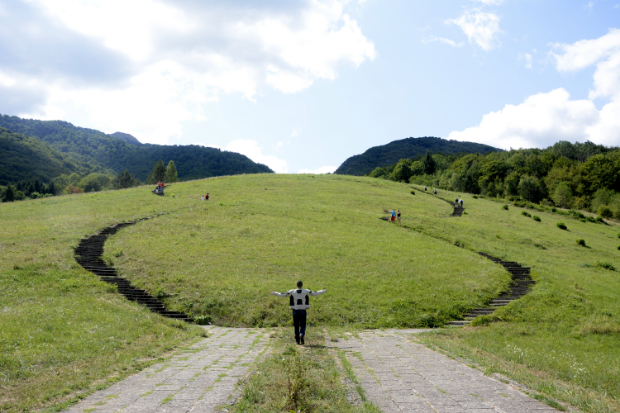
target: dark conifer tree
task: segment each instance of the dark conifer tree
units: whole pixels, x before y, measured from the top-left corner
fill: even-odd
[[[163,161],[164,160],[160,160],[156,162],[152,171],[147,180],[147,184],[155,184],[159,182],[166,182],[166,168]]]
[[[427,151],[426,155],[423,160],[422,163],[423,170],[425,174],[429,174],[429,175],[434,173],[436,168],[436,164],[429,151]]]
[[[13,202],[15,199],[15,193],[16,191],[14,187],[10,184],[9,184],[6,189],[2,201],[5,202]]]

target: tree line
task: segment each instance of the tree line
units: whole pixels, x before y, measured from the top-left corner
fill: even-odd
[[[21,180],[14,184],[9,183],[6,187],[0,186],[0,201],[5,202],[10,202],[28,199],[35,199],[59,195],[63,195],[87,192],[96,192],[104,190],[113,190],[133,187],[141,185],[141,181],[126,170],[115,176],[97,172],[83,176],[77,173],[63,174],[54,178],[48,183],[43,182],[40,178],[33,178]],[[170,183],[179,181],[175,162],[171,159],[166,167],[163,160],[158,160],[155,164],[145,183],[150,184],[155,184],[159,182]]]
[[[431,153],[412,159],[403,159],[387,167],[377,167],[366,176],[418,184],[448,190],[516,200],[520,198],[534,203],[565,208],[587,210],[608,218],[620,219],[620,148],[597,145],[591,142],[573,143],[561,141],[545,149],[522,149],[482,154],[451,154]]]

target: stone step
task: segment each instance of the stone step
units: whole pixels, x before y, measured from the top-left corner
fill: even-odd
[[[453,326],[462,326],[467,325],[471,323],[471,321],[467,320],[456,320],[448,322],[448,325]]]

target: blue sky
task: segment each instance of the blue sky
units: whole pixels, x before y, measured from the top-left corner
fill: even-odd
[[[408,137],[433,136],[484,143],[503,148],[546,147],[559,140],[586,141],[620,147],[620,0],[580,1],[502,0],[424,1],[402,0],[256,1],[163,1],[149,0],[117,1],[28,0],[0,2],[0,113],[42,119],[60,119],[109,133],[120,131],[134,135],[143,142],[163,144],[199,144],[240,152],[280,172],[331,172],[347,158],[371,147]]]

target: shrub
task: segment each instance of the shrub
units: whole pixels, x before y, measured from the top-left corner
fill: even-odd
[[[503,205],[502,208],[504,210],[509,210],[509,206],[507,205]],[[620,233],[619,236],[620,238]]]
[[[586,247],[586,244],[584,239],[578,239],[577,238],[576,243],[581,246]]]
[[[523,211],[522,211],[521,215],[522,213],[522,215],[527,217],[531,217],[531,214],[527,213],[529,212]]]
[[[551,212],[555,213],[556,211],[557,213],[557,209],[554,207],[552,207],[551,210]]]
[[[474,199],[478,199],[478,196],[474,194],[473,196],[472,194],[472,198]]]
[[[559,228],[563,230],[567,230],[567,226],[562,222],[559,222],[555,225]]]
[[[597,262],[596,265],[596,267],[602,268],[611,271],[616,271],[615,267],[611,263],[607,262]]]
[[[618,250],[620,250],[620,246],[618,246]]]
[[[597,222],[596,219],[590,216],[589,215],[586,219],[587,222],[595,223]]]
[[[618,238],[620,238],[620,233],[618,233]]]
[[[609,207],[605,205],[601,205],[598,209],[598,215],[603,218],[612,218],[613,216],[613,211]]]
[[[207,316],[199,316],[194,318],[195,323],[199,325],[210,325],[212,321],[212,320],[211,316]]]
[[[587,222],[587,219],[585,218],[580,218],[579,221],[585,223]]]
[[[606,224],[604,220],[603,221],[602,217],[598,217],[594,220],[597,222],[601,223]]]
[[[534,221],[541,222],[541,218],[537,216],[532,216],[532,218]]]
[[[415,195],[415,191],[413,190],[412,190],[409,192],[413,195]]]

